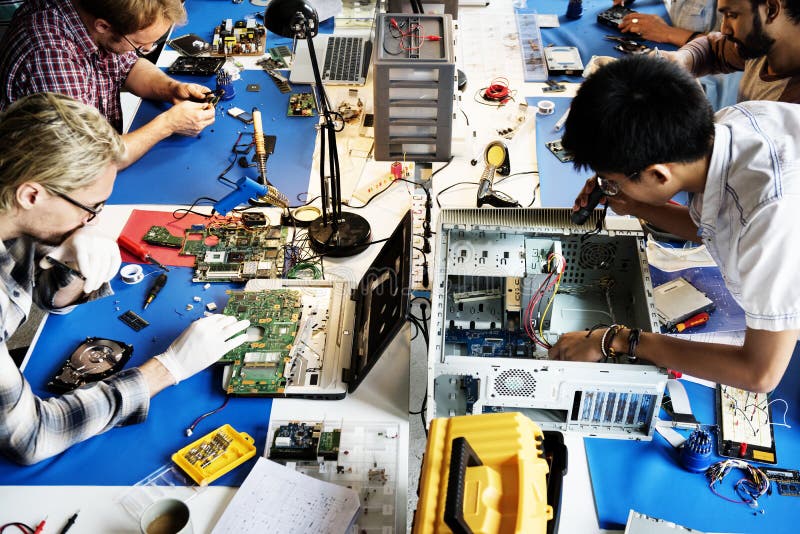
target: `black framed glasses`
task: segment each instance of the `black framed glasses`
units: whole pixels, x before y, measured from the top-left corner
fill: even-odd
[[[124,34],[120,34],[125,41],[133,48],[133,50],[139,58],[143,58],[153,50],[159,46],[161,39],[152,43],[148,47],[148,45],[137,45],[133,42]]]
[[[596,182],[598,187],[603,194],[608,197],[612,197],[620,194],[621,188],[618,181],[604,178],[598,174],[596,174]],[[625,176],[625,180],[629,180],[634,178],[639,175],[642,171],[636,171]]]
[[[55,191],[54,194],[59,197],[63,199],[71,204],[80,208],[90,214],[88,218],[87,217],[87,222],[92,221],[102,210],[105,204],[104,201],[100,203],[93,208],[89,207],[82,203],[63,193]]]

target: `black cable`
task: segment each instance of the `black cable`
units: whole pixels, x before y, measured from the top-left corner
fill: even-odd
[[[0,526],[0,534],[1,534],[9,527],[17,527],[21,531],[26,534],[34,534],[34,529],[26,524],[19,522],[10,522]]]
[[[192,210],[199,202],[205,200],[216,204],[217,200],[209,197],[198,197],[190,206],[189,208],[178,208],[173,211],[173,218],[176,220],[180,220],[184,218],[189,214],[194,214],[209,218],[213,216],[213,214],[207,214],[194,211]],[[186,212],[180,216],[176,215],[181,212]]]
[[[466,125],[469,126],[470,124],[469,119],[467,115],[463,109],[464,108],[459,108],[461,112],[464,116],[466,121]]]
[[[536,186],[534,188],[533,193],[533,197],[531,201],[526,207],[532,207],[537,197],[537,192],[540,188],[540,184],[537,182]]]
[[[452,162],[455,156],[451,156],[445,164],[441,167],[432,173],[429,179],[432,180],[434,176],[449,166]]]

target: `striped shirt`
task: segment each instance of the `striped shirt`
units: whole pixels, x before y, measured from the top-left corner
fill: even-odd
[[[140,371],[135,368],[123,371],[103,381],[89,385],[59,397],[44,399],[35,396],[29,384],[14,363],[7,350],[6,341],[25,320],[33,302],[54,313],[66,313],[74,307],[53,309],[53,299],[57,290],[70,282],[70,278],[54,269],[43,270],[36,268],[43,252],[29,237],[0,242],[0,320],[2,327],[0,342],[0,452],[14,461],[27,464],[36,462],[61,452],[74,444],[116,426],[138,423],[146,418],[149,406],[149,389]],[[101,289],[89,296],[88,300],[110,294],[109,285],[104,285]]]
[[[96,107],[108,120],[117,131],[122,132],[123,121],[120,93],[130,71],[138,59],[134,51],[121,54],[113,53],[99,48],[90,36],[71,0],[27,0],[16,12],[10,27],[0,44],[1,53],[0,62],[0,110],[4,109],[14,101],[29,94],[46,91],[68,95],[86,104]]]
[[[800,230],[800,219],[796,213],[800,204],[800,151],[796,140],[800,137],[800,107],[794,104],[771,102],[745,102],[718,112],[715,117],[715,137],[704,192],[694,196],[690,204],[690,215],[699,228],[699,234],[711,255],[719,266],[728,289],[746,313],[746,323],[749,328],[773,331],[800,329],[800,248],[796,242]]]
[[[698,76],[709,74],[744,71],[739,88],[738,101],[763,100],[800,103],[800,72],[786,75],[770,75],[767,70],[767,60],[766,56],[757,59],[745,60],[739,54],[735,44],[724,37],[723,33],[715,32],[705,37],[694,39],[680,49],[690,52],[692,61],[690,71]]]

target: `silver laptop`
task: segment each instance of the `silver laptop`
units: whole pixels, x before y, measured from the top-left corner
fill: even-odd
[[[223,375],[223,387],[229,395],[240,396],[306,398],[336,400],[355,390],[384,352],[404,324],[409,300],[411,224],[410,212],[407,212],[356,287],[343,280],[310,280],[262,279],[249,281],[244,291],[230,291],[224,314],[252,321],[248,331],[249,341],[225,355],[219,363],[228,364]]]
[[[368,26],[356,28],[336,29],[333,34],[318,34],[313,41],[323,85],[365,85],[370,62],[374,38],[376,16],[379,11],[380,1],[376,1],[372,21]],[[289,78],[291,82],[305,84],[315,82],[307,41],[297,40],[295,54]]]

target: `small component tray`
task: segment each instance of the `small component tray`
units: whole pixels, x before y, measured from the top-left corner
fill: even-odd
[[[256,451],[253,438],[245,432],[238,432],[229,425],[225,424],[181,449],[172,455],[172,460],[176,464],[200,486],[205,486],[232,470],[254,456]]]

